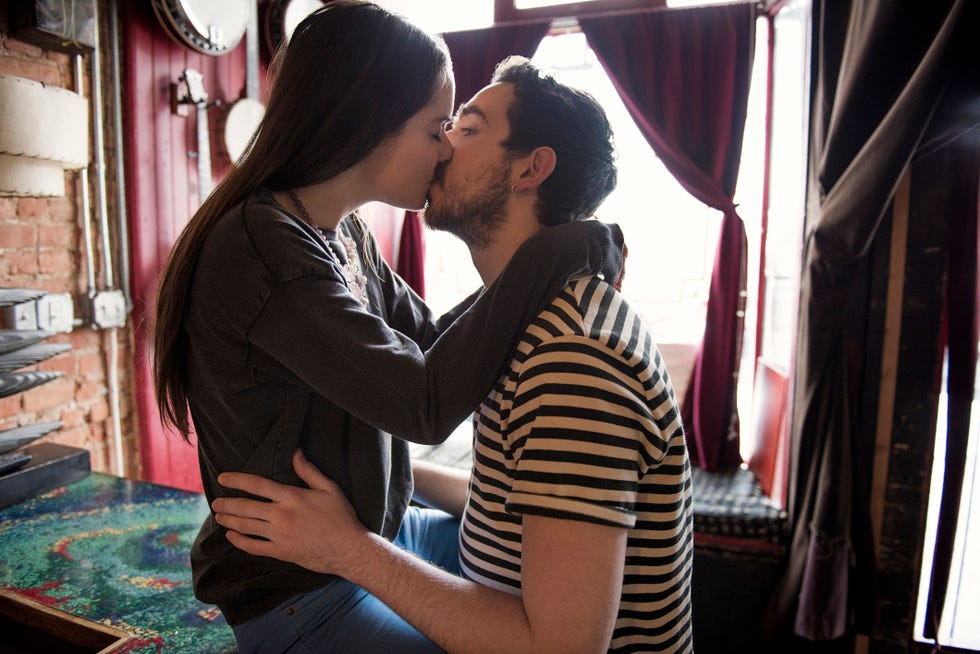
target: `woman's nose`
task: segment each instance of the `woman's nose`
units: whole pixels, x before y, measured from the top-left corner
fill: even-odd
[[[447,132],[444,131],[440,140],[439,159],[440,162],[448,161],[452,157],[454,145]]]

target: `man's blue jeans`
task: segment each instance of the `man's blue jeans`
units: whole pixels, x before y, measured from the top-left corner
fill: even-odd
[[[297,596],[259,617],[233,628],[239,649],[243,654],[310,653],[380,654],[399,653],[435,653],[444,651],[407,623],[379,600],[354,584],[340,578],[318,590]],[[458,555],[458,537],[459,521],[444,512],[411,506],[408,510],[394,544],[455,574],[459,574]]]

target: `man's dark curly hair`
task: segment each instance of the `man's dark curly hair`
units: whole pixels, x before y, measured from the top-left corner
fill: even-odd
[[[492,82],[505,82],[514,84],[516,100],[508,109],[510,136],[502,145],[512,154],[523,156],[542,146],[550,146],[556,153],[556,168],[539,188],[537,215],[543,225],[550,226],[591,217],[596,209],[616,186],[617,178],[612,130],[603,109],[591,95],[563,84],[545,74],[524,57],[511,56],[499,63],[495,70]]]

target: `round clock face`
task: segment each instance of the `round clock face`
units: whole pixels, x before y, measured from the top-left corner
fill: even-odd
[[[265,29],[266,45],[270,53],[274,53],[281,43],[287,42],[299,23],[311,13],[327,3],[321,0],[271,0],[268,4],[265,19]]]
[[[152,0],[152,5],[159,21],[170,37],[178,43],[208,55],[222,55],[235,48],[244,36],[248,23],[251,1],[247,0]]]

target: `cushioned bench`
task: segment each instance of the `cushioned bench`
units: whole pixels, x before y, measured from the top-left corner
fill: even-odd
[[[744,466],[733,471],[725,472],[707,472],[699,468],[692,468],[692,492],[694,500],[694,525],[696,545],[741,551],[778,554],[783,552],[786,537],[787,513],[765,494],[752,471]]]
[[[788,528],[785,508],[788,470],[787,405],[788,380],[786,373],[777,366],[760,358],[757,362],[754,386],[750,436],[756,445],[748,463],[733,471],[709,472],[695,467],[693,475],[695,541],[698,546],[748,553],[784,554]]]

